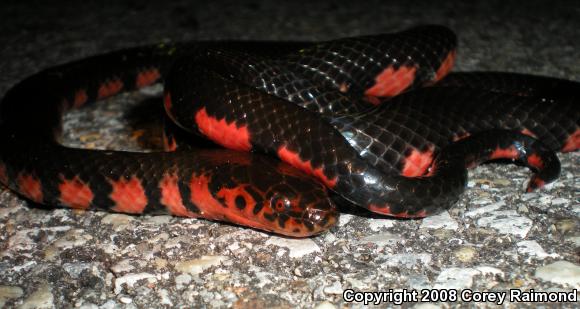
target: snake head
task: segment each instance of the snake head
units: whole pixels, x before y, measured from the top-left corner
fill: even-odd
[[[317,234],[333,226],[337,221],[339,214],[324,187],[320,184],[308,176],[304,175],[299,178],[293,176],[285,175],[285,181],[272,186],[266,194],[265,206],[262,211],[263,218],[264,218],[277,228],[276,232],[289,236],[298,237],[305,237]],[[292,185],[309,186],[308,191],[299,191]]]
[[[316,179],[276,159],[256,154],[236,152],[229,152],[225,151],[213,154],[210,165],[215,167],[204,176],[204,181],[194,181],[198,187],[200,183],[203,190],[196,189],[191,192],[207,192],[199,195],[210,197],[201,199],[196,204],[205,218],[229,222],[292,237],[306,237],[318,234],[333,226],[338,220],[339,214],[325,187]]]

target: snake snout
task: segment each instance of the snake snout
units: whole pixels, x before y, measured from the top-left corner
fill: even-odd
[[[328,229],[337,223],[339,217],[339,213],[334,203],[331,199],[327,197],[308,208],[303,217],[304,224],[309,228],[312,228],[312,235],[317,234],[323,231]]]

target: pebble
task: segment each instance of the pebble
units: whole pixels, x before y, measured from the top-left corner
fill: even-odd
[[[555,222],[555,226],[559,233],[564,234],[575,231],[577,228],[577,223],[575,219],[562,219]]]
[[[170,307],[173,307],[173,303],[170,298],[169,295],[169,291],[165,289],[161,289],[157,291],[157,295],[159,296],[160,300],[160,304],[163,305]]]
[[[410,275],[408,278],[408,287],[416,290],[427,289],[431,288],[431,283],[429,279],[426,275],[422,274],[413,274],[415,275]]]
[[[156,225],[164,225],[170,223],[173,218],[172,216],[166,215],[154,215],[156,216],[151,216],[146,222]]]
[[[119,294],[123,289],[123,284],[127,284],[127,287],[132,288],[136,282],[146,279],[149,281],[157,281],[156,276],[153,274],[142,272],[144,273],[139,273],[129,274],[116,278],[115,281],[114,293]]]
[[[73,278],[77,279],[83,271],[87,269],[91,269],[94,265],[91,263],[66,263],[62,265],[63,269]]]
[[[506,205],[505,201],[502,200],[502,201],[474,209],[467,212],[465,214],[466,217],[476,217],[486,213],[490,213],[497,210]]]
[[[432,255],[427,253],[421,253],[417,254],[411,253],[404,253],[400,254],[395,254],[386,256],[386,261],[380,267],[391,266],[403,266],[407,268],[410,268],[421,265],[427,265],[431,263],[432,259]]]
[[[580,266],[570,262],[566,261],[558,261],[551,264],[537,268],[534,276],[545,281],[548,281],[559,284],[563,284],[572,286],[576,288],[580,288]]]
[[[175,270],[185,273],[194,274],[199,274],[210,267],[217,266],[221,265],[224,261],[228,260],[228,256],[203,256],[198,259],[189,260],[178,262],[175,266]]]
[[[359,244],[367,243],[371,243],[375,244],[379,246],[391,245],[401,241],[402,240],[402,236],[393,234],[388,232],[382,232],[384,233],[373,234],[365,237],[355,242]]]
[[[425,229],[439,229],[458,230],[458,223],[450,216],[449,212],[445,211],[437,215],[424,218],[421,224],[420,228]]]
[[[175,277],[176,288],[178,289],[182,289],[186,286],[192,281],[192,277],[188,274],[183,273]]]
[[[48,283],[44,283],[39,286],[33,293],[28,296],[19,308],[22,309],[33,309],[54,308],[54,297],[51,291],[51,287]]]
[[[110,268],[115,274],[126,273],[132,271],[135,267],[131,264],[133,263],[133,259],[123,259],[115,264]]]
[[[315,306],[314,309],[336,309],[337,307],[333,304],[327,301],[324,301]]]
[[[547,254],[543,248],[535,241],[531,240],[524,240],[526,241],[521,241],[517,243],[518,248],[518,252],[522,254],[526,254],[540,259],[543,259],[547,257],[551,257],[554,258],[559,257],[559,255],[555,253],[551,254]]]
[[[58,239],[52,243],[52,246],[61,249],[69,249],[71,248],[85,245],[87,242],[92,240],[94,238],[90,235],[85,233],[84,229],[73,229],[75,230],[70,230],[66,232],[64,236]]]
[[[462,262],[465,263],[472,261],[477,255],[477,251],[472,247],[466,246],[462,246],[455,251],[454,254],[457,259]]]
[[[343,275],[343,280],[346,282],[349,287],[358,290],[366,290],[370,288],[368,284],[361,280],[354,278],[355,277],[345,275],[344,277]]]
[[[122,214],[108,214],[101,219],[101,223],[106,224],[110,224],[112,225],[114,230],[117,231],[121,231],[130,227],[132,222],[136,220],[130,216]]]
[[[119,300],[121,303],[128,304],[132,303],[132,299],[128,297],[120,297]]]
[[[343,226],[350,222],[354,217],[354,215],[348,214],[341,214],[339,218],[338,225],[339,226]]]
[[[575,244],[575,246],[580,247],[580,236],[572,236],[574,237],[570,237],[566,238],[566,240]]]
[[[501,269],[495,267],[482,265],[484,266],[478,266],[474,268],[481,273],[483,275],[489,275],[498,276],[502,278],[504,278],[505,274]]]
[[[524,238],[528,233],[532,227],[533,221],[526,217],[520,216],[516,211],[512,210],[507,210],[505,211],[497,211],[492,213],[491,212],[489,216],[483,217],[477,220],[476,224],[481,227],[487,227],[496,229],[499,233],[506,234],[510,234],[518,236]]]
[[[552,199],[551,203],[553,206],[562,205],[570,204],[570,200],[565,198],[554,198],[556,199]]]
[[[299,258],[309,254],[317,252],[321,252],[320,248],[313,240],[308,238],[304,239],[294,239],[272,236],[266,241],[265,245],[272,245],[289,249],[289,257],[294,258]]]
[[[369,228],[373,231],[379,231],[383,229],[392,228],[397,220],[393,220],[390,218],[386,218],[384,219],[368,219],[366,223]]]
[[[17,286],[14,286],[0,285],[0,308],[3,308],[6,301],[13,298],[18,298],[22,296],[24,292],[23,293],[23,289]]]
[[[336,281],[331,284],[331,285],[324,287],[324,289],[323,290],[325,294],[338,295],[342,295],[342,294],[344,290],[341,283],[338,281]]]
[[[473,277],[481,273],[475,269],[471,268],[462,268],[450,267],[442,270],[436,279],[435,283],[433,288],[438,289],[466,289],[471,287],[473,283]]]
[[[330,232],[326,232],[324,235],[324,239],[326,243],[332,243],[337,240],[337,238],[334,234]]]

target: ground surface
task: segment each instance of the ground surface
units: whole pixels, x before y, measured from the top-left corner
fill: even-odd
[[[343,290],[382,291],[408,289],[453,288],[480,291],[504,291],[510,289],[569,292],[580,287],[580,206],[579,195],[580,153],[561,155],[563,175],[556,183],[537,193],[522,193],[529,171],[513,166],[486,165],[470,173],[469,190],[454,209],[426,220],[394,220],[349,214],[343,215],[338,225],[322,236],[301,240],[286,239],[243,228],[208,221],[157,216],[134,217],[116,214],[30,208],[26,202],[2,188],[0,192],[0,307],[40,308],[63,307],[100,308],[144,308],[182,306],[251,308],[260,307],[362,307],[342,301]],[[354,1],[357,5],[290,1],[281,6],[274,1],[257,1],[232,5],[215,0],[208,4],[193,5],[184,0],[152,4],[140,1],[115,1],[111,6],[71,0],[67,6],[51,7],[22,2],[3,3],[0,12],[0,96],[15,82],[45,67],[118,48],[169,40],[202,39],[320,39],[392,31],[423,23],[441,23],[455,29],[461,39],[457,70],[507,70],[580,80],[579,42],[580,6],[577,2],[528,2],[524,8],[519,2],[493,1],[488,7],[441,1],[421,5],[408,0],[389,4],[385,1]],[[117,98],[95,111],[74,114],[67,117],[68,142],[73,145],[119,148],[132,140],[115,137],[127,127],[117,106],[130,106],[133,101],[149,97],[149,91]],[[455,306],[463,302],[436,303],[440,307]],[[405,307],[426,305],[404,303]]]

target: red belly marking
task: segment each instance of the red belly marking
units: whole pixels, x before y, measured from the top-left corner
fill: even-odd
[[[19,192],[31,200],[37,203],[42,203],[43,199],[42,187],[39,179],[34,176],[30,174],[20,173],[17,178],[17,182],[19,187]]]
[[[195,121],[201,133],[209,139],[222,146],[231,149],[241,151],[248,151],[251,149],[250,134],[246,126],[237,127],[235,122],[228,124],[225,119],[216,119],[215,117],[208,115],[205,108],[203,108],[197,112],[195,116]]]
[[[452,67],[453,67],[456,55],[456,50],[451,50],[447,55],[445,59],[440,66],[437,71],[435,75],[434,82],[440,81],[440,80],[448,74]]]
[[[519,157],[519,152],[512,146],[509,147],[504,149],[499,147],[494,150],[491,154],[489,159],[491,160],[500,159],[514,159]]]
[[[407,154],[404,160],[404,165],[401,174],[407,177],[415,177],[424,175],[430,166],[433,160],[433,156],[434,152],[433,147],[431,147],[424,151],[420,151],[416,149],[412,149],[410,153]]]
[[[76,176],[71,179],[67,179],[62,175],[60,175],[61,183],[59,184],[60,200],[63,205],[71,208],[82,209],[87,209],[89,208],[94,197],[94,195],[90,187]]]
[[[85,104],[87,102],[88,98],[88,96],[85,90],[84,89],[80,89],[76,91],[74,97],[73,106],[74,108],[78,108]]]
[[[129,179],[122,177],[117,181],[109,179],[109,182],[112,186],[112,192],[109,196],[111,200],[115,202],[115,206],[111,209],[117,212],[136,214],[142,213],[148,203],[148,200],[140,180],[137,177],[133,176]]]
[[[396,69],[391,65],[380,73],[375,79],[375,84],[370,88],[365,91],[365,95],[371,97],[394,97],[408,88],[414,81],[417,68],[410,66],[402,66]]]
[[[572,135],[568,137],[562,148],[562,152],[571,152],[580,149],[580,129],[577,129]]]
[[[102,99],[116,94],[120,92],[123,87],[123,83],[120,79],[116,78],[116,79],[109,80],[105,82],[99,87],[98,92],[98,99]]]
[[[316,169],[312,166],[310,161],[304,161],[300,159],[299,154],[295,153],[283,146],[278,151],[278,155],[280,159],[301,170],[308,174],[316,177],[322,181],[328,188],[333,188],[336,184],[338,179],[335,177],[331,179],[326,176],[323,171],[323,167],[316,168]]]
[[[167,207],[169,211],[172,215],[186,217],[199,217],[196,213],[192,212],[185,207],[183,203],[182,197],[179,188],[178,183],[179,177],[178,179],[177,173],[165,173],[162,179],[159,184],[161,195],[160,203]]]
[[[529,165],[533,167],[538,169],[542,169],[544,166],[544,164],[541,157],[539,155],[535,154],[532,154],[528,156],[527,161]]]
[[[0,162],[0,183],[1,183],[7,186],[9,185],[8,181],[8,177],[5,164],[2,162]]]
[[[156,69],[152,69],[148,70],[142,71],[137,75],[135,83],[137,88],[140,88],[148,86],[153,84],[159,80],[161,76],[160,72]]]

